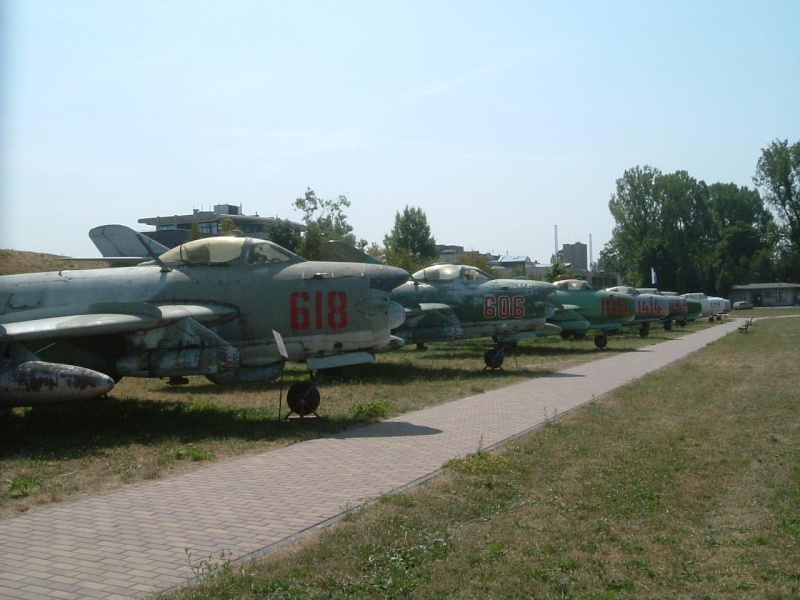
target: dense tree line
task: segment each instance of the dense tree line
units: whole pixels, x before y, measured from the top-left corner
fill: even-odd
[[[785,141],[776,140],[762,150],[753,179],[756,189],[729,183],[708,184],[691,176],[686,170],[666,173],[647,165],[628,169],[616,182],[616,190],[608,204],[616,223],[609,244],[602,250],[596,269],[618,272],[629,285],[649,288],[653,270],[658,276],[658,288],[680,292],[703,291],[709,294],[727,296],[736,284],[779,281],[800,282],[800,140],[792,145]],[[404,210],[396,213],[394,227],[384,238],[384,246],[357,239],[344,211],[351,205],[346,196],[328,200],[319,198],[310,187],[303,197],[295,199],[295,208],[303,213],[304,233],[300,236],[286,223],[275,222],[267,232],[269,238],[309,259],[320,259],[319,243],[329,240],[343,240],[390,264],[400,266],[412,272],[435,261],[439,253],[425,214],[420,208],[406,206]],[[559,261],[554,257],[554,269],[549,278],[555,277]]]
[[[659,288],[681,292],[698,291],[727,296],[733,285],[758,282],[800,280],[800,142],[793,145],[776,140],[762,152],[753,181],[761,191],[730,183],[707,184],[694,178],[684,171],[666,174],[651,166],[635,167],[626,171],[616,183],[616,192],[609,201],[609,208],[616,223],[611,240],[601,253],[598,268],[619,272],[630,285],[649,287],[652,269],[657,275]]]

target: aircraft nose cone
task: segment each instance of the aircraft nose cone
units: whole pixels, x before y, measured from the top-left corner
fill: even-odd
[[[410,276],[408,272],[397,267],[382,265],[368,265],[367,274],[370,281],[370,287],[374,289],[380,290],[388,293],[409,279]]]

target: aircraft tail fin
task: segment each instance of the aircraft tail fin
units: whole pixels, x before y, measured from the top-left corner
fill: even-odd
[[[135,231],[128,227],[121,225],[111,224],[95,227],[89,231],[89,237],[103,256],[107,258],[118,258],[139,257],[143,260],[151,259],[151,254],[137,235]],[[148,239],[147,243],[155,254],[159,255],[167,251],[166,247],[153,240]]]
[[[367,254],[353,246],[341,240],[334,240],[320,243],[319,249],[323,259],[327,261],[376,264],[383,264],[381,261]]]

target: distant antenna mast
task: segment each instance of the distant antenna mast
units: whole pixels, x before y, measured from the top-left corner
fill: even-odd
[[[557,255],[558,253],[558,236],[557,223],[554,227],[555,243],[554,254]]]

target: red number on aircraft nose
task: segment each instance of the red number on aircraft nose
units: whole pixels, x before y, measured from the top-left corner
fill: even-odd
[[[646,314],[650,313],[653,308],[653,302],[650,298],[650,300],[638,300],[638,311],[641,313]]]
[[[503,319],[514,318],[523,318],[525,314],[525,300],[524,296],[484,296],[484,318],[489,319],[499,318]]]
[[[308,329],[310,326],[310,309],[306,306],[301,306],[301,302],[306,303],[310,300],[308,292],[293,292],[291,295],[290,309],[291,321],[291,329]]]
[[[628,316],[628,306],[624,299],[620,298],[603,298],[601,301],[601,313],[605,315],[614,316]]]
[[[341,291],[333,291],[328,293],[328,326],[333,329],[345,328],[347,324],[347,314],[346,310],[347,304],[347,297],[345,292]]]
[[[524,318],[525,314],[525,298],[522,296],[513,296],[513,309],[512,316],[515,318]]]
[[[347,307],[347,294],[343,291],[331,291],[327,293],[327,302],[324,301],[323,291],[315,291],[312,303],[310,293],[303,291],[297,291],[291,293],[290,302],[290,328],[304,330],[312,327],[312,310],[314,315],[313,324],[315,329],[323,329],[325,322],[331,329],[341,329],[346,327],[348,322]]]

